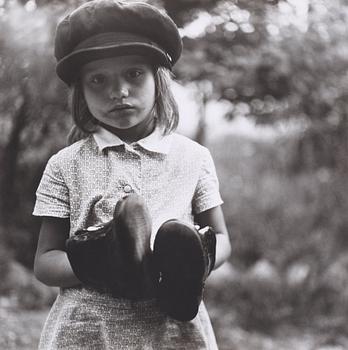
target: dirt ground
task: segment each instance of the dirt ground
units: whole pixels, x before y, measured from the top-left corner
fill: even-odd
[[[32,350],[37,349],[40,332],[48,312],[48,310],[32,311],[21,310],[0,306],[0,350]]]
[[[348,338],[332,332],[319,331],[315,329],[296,327],[292,325],[281,325],[270,334],[266,334],[254,331],[248,331],[241,328],[237,325],[226,326],[232,322],[228,322],[228,315],[223,317],[223,310],[220,310],[218,316],[216,312],[210,312],[214,328],[216,333],[219,350],[348,350]]]
[[[222,310],[211,310],[213,324],[216,331],[219,346],[220,350],[343,350],[348,349],[348,338],[310,331],[305,329],[299,329],[289,326],[282,326],[271,335],[267,335],[255,332],[249,332],[240,328],[237,326],[227,327],[228,321],[228,315],[223,316]],[[24,310],[17,310],[10,306],[1,304],[0,309],[0,349],[5,350],[33,350],[37,348],[40,331],[49,310],[32,311]]]

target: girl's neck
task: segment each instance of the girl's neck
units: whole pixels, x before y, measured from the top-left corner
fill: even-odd
[[[147,136],[152,133],[156,125],[155,118],[151,118],[146,120],[135,126],[127,129],[119,129],[108,125],[103,123],[100,123],[101,126],[110,132],[117,136],[123,141],[128,144],[139,141]]]

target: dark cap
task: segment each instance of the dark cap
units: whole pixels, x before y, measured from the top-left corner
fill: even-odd
[[[55,42],[55,56],[57,60],[56,70],[59,77],[69,85],[82,65],[94,60],[111,57],[117,55],[130,55],[135,54],[149,56],[155,64],[171,69],[181,55],[182,49],[182,41],[177,27],[170,17],[164,12],[146,3],[140,2],[126,2],[114,0],[94,0],[84,4],[65,17],[57,26]]]

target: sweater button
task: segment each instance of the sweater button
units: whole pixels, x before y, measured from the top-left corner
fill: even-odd
[[[124,188],[123,187],[125,193],[129,193],[132,192],[132,187],[129,185],[125,185]]]

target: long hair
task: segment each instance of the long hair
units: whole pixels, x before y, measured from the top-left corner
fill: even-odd
[[[176,129],[179,121],[179,114],[178,107],[171,90],[172,79],[172,75],[170,71],[163,67],[156,68],[154,73],[155,85],[155,101],[152,112],[156,119],[156,125],[162,129],[163,136],[164,135],[168,134]],[[95,131],[98,125],[98,121],[90,112],[86,102],[80,80],[79,79],[72,84],[71,101],[71,111],[74,124],[68,136],[68,143],[71,144],[86,137]]]

